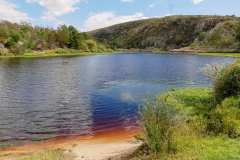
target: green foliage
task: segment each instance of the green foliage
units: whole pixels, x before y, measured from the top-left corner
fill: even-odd
[[[177,110],[166,103],[164,99],[160,98],[158,98],[155,103],[148,103],[144,106],[142,114],[144,127],[145,135],[146,142],[150,149],[152,151],[156,154],[163,153],[168,153],[172,151],[173,151],[174,141],[173,137],[173,133],[174,129],[176,129],[179,122],[179,118],[177,115]]]
[[[113,48],[120,48],[129,49],[134,48],[138,49],[157,48],[163,50],[170,50],[177,49],[185,47],[190,47],[197,50],[217,51],[221,50],[230,51],[240,51],[240,36],[236,36],[239,31],[238,27],[239,25],[239,18],[230,16],[169,16],[167,17],[142,20],[120,24],[105,28],[90,32],[97,38],[97,39],[105,43],[107,43]]]
[[[57,31],[57,40],[59,44],[59,47],[63,48],[67,47],[69,40],[69,31],[67,26],[65,25],[63,25],[59,27]]]
[[[8,49],[4,48],[0,48],[0,56],[5,56],[9,54],[8,51],[9,53]]]
[[[217,113],[214,111],[213,111],[209,113],[206,118],[204,122],[205,122],[206,127],[205,129],[205,133],[209,135],[218,135],[222,133],[224,133],[224,127],[223,118],[221,114]]]
[[[187,89],[181,89],[170,91],[159,96],[159,100],[164,100],[164,107],[161,102],[159,106],[163,106],[162,109],[174,111],[172,115],[168,115],[169,111],[162,111],[158,114],[159,111],[153,106],[158,103],[148,104],[148,114],[143,114],[144,117],[149,117],[143,123],[143,124],[147,123],[150,129],[144,130],[145,134],[152,133],[149,135],[161,135],[162,130],[158,129],[163,126],[168,129],[172,127],[172,125],[166,127],[161,123],[169,125],[171,123],[166,123],[170,117],[174,119],[174,117],[181,117],[180,125],[172,130],[171,134],[174,141],[172,148],[176,149],[174,153],[164,152],[159,155],[155,155],[156,149],[151,149],[159,147],[150,147],[150,151],[148,155],[144,155],[140,154],[137,159],[182,160],[234,160],[240,158],[240,154],[239,150],[240,144],[239,138],[240,134],[240,98],[239,96],[227,98],[215,107],[213,90],[202,88],[189,88]],[[151,143],[154,146],[160,146],[161,139],[156,136],[151,136]],[[164,119],[159,122],[156,121],[156,115],[160,115]],[[147,138],[146,140],[147,145],[149,140]]]
[[[168,160],[236,160],[240,158],[239,150],[240,144],[239,139],[230,139],[226,137],[222,136],[210,136],[206,137],[192,136],[193,137],[187,136],[183,136],[185,137],[179,137],[179,143],[181,143],[179,147],[179,151],[176,155],[169,156]]]
[[[227,50],[232,51],[239,51],[240,47],[240,23],[239,19],[231,19],[233,20],[229,20],[218,23],[216,26],[209,31],[207,32],[201,32],[197,38],[192,45],[192,47],[199,48],[208,48],[209,51]]]
[[[206,38],[207,34],[206,32],[201,32],[198,36],[198,40],[201,41],[202,41]]]
[[[239,43],[238,46],[240,49],[240,22],[239,22],[237,28],[236,29],[237,35],[236,33],[236,38]]]
[[[233,96],[239,96],[240,94],[240,63],[236,63],[228,66],[224,69],[222,71],[218,76],[215,82],[214,87],[214,95],[217,102],[219,103],[225,99],[225,98]]]
[[[16,55],[19,55],[24,54],[24,53],[26,49],[23,43],[19,42],[20,43],[17,43],[13,45],[9,48],[11,50],[9,51]]]
[[[8,39],[9,32],[6,26],[4,26],[0,25],[0,43],[5,44],[7,39]]]
[[[20,55],[24,54],[28,50],[32,50],[41,51],[45,50],[61,48],[65,49],[66,48],[78,50],[82,52],[89,52],[87,51],[96,52],[100,51],[102,52],[107,50],[107,47],[98,48],[104,45],[97,42],[97,41],[86,33],[80,33],[75,27],[63,25],[55,29],[38,27],[34,27],[29,24],[18,24],[2,21],[0,24],[0,44],[4,45],[4,47],[10,52],[6,52],[6,50],[1,50],[1,55],[11,55],[12,53],[16,55]]]
[[[77,30],[77,28],[76,30],[73,26],[69,26],[68,28],[69,36],[68,47],[74,49],[78,49],[79,47],[79,39],[78,34],[79,34]]]
[[[216,113],[221,116],[221,121],[223,125],[223,130],[222,132],[232,138],[235,138],[240,136],[240,97],[229,97],[231,98],[226,98],[221,104],[217,106]]]
[[[87,40],[86,43],[87,47],[89,51],[93,52],[95,48],[96,50],[97,46],[97,45],[95,41],[91,40]]]

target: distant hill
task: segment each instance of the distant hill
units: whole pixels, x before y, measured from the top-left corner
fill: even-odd
[[[230,16],[169,16],[162,18],[156,18],[136,21],[124,23],[97,30],[90,32],[96,39],[103,42],[108,44],[114,48],[119,48],[132,49],[130,48],[142,49],[157,48],[163,50],[172,50],[179,51],[183,50],[208,51],[240,51],[240,20],[238,17]]]

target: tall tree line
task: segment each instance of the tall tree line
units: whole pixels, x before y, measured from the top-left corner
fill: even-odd
[[[90,51],[94,49],[98,44],[95,39],[86,33],[81,33],[73,26],[68,26],[64,25],[60,26],[56,29],[39,27],[35,27],[30,24],[26,23],[19,24],[13,23],[6,21],[2,21],[0,24],[0,49],[4,50],[8,53],[19,54],[23,54],[27,50],[43,50],[59,48],[66,48],[82,50],[86,51]],[[101,47],[105,47],[102,44]]]

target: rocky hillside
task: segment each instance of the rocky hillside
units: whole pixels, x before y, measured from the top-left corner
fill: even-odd
[[[131,22],[124,23],[101,29],[89,32],[99,40],[108,44],[114,48],[124,48],[128,49],[133,48],[142,49],[157,48],[163,50],[197,50],[218,51],[225,50],[234,51],[239,50],[240,46],[240,20],[238,17],[230,16],[169,16],[169,17],[149,19]]]

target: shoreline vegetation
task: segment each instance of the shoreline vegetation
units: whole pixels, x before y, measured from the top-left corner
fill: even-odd
[[[92,36],[87,33],[79,32],[74,26],[70,26],[62,25],[55,29],[51,28],[47,28],[35,26],[27,23],[23,23],[19,24],[6,21],[0,21],[0,58],[22,58],[43,57],[66,56],[89,55],[99,54],[106,53],[114,52],[108,45],[98,41]]]
[[[26,52],[20,55],[14,55],[0,56],[0,59],[18,58],[40,58],[63,57],[68,57],[81,56],[98,55],[112,54],[116,52],[115,51],[111,49],[107,49],[103,51],[88,52],[86,51],[71,49],[67,49],[57,48],[59,49],[55,49],[40,51],[32,51]]]
[[[96,38],[100,42],[107,44],[113,48],[120,48],[129,49],[133,48],[148,49],[152,49],[156,48],[166,51],[189,52],[240,52],[240,18],[235,16],[203,16],[179,15],[174,16],[169,16],[158,18],[147,19],[123,23],[104,28],[89,32],[89,34]]]
[[[166,92],[157,97],[157,101],[152,104],[148,104],[144,114],[144,131],[141,137],[145,145],[138,149],[131,160],[201,160],[234,160],[240,158],[239,148],[240,144],[239,130],[240,122],[239,117],[235,116],[240,112],[239,103],[239,98],[229,98],[225,100],[215,108],[213,101],[213,91],[209,88],[183,88]]]
[[[89,32],[80,32],[73,26],[62,25],[57,28],[48,28],[36,26],[26,23],[21,23],[19,24],[6,21],[0,21],[0,58],[22,58],[45,57],[94,55],[101,54],[123,52],[146,52],[144,51],[155,53],[181,53],[214,56],[240,57],[240,21],[239,17],[231,16],[186,16],[169,16],[162,18],[149,19],[124,23]]]
[[[225,51],[211,52],[197,51],[191,50],[193,51],[185,50],[179,50],[165,51],[157,49],[114,49],[116,50],[110,49],[106,49],[103,51],[98,51],[92,52],[73,49],[66,49],[58,48],[56,49],[52,49],[40,51],[29,51],[24,53],[20,55],[16,55],[12,54],[8,55],[0,55],[0,59],[20,58],[34,58],[63,57],[85,56],[98,55],[116,54],[127,53],[143,53],[145,52],[157,54],[167,54],[165,53],[172,54],[188,54],[204,56],[214,56],[227,57],[240,58],[240,52],[223,52]]]
[[[185,88],[172,90],[158,96],[154,102],[147,102],[143,108],[142,114],[143,132],[141,138],[145,145],[138,150],[132,160],[189,160],[231,160],[240,159],[240,154],[239,150],[240,144],[240,89],[240,63],[238,60],[236,63],[225,66],[207,66],[204,70],[205,75],[213,80],[213,88]]]

